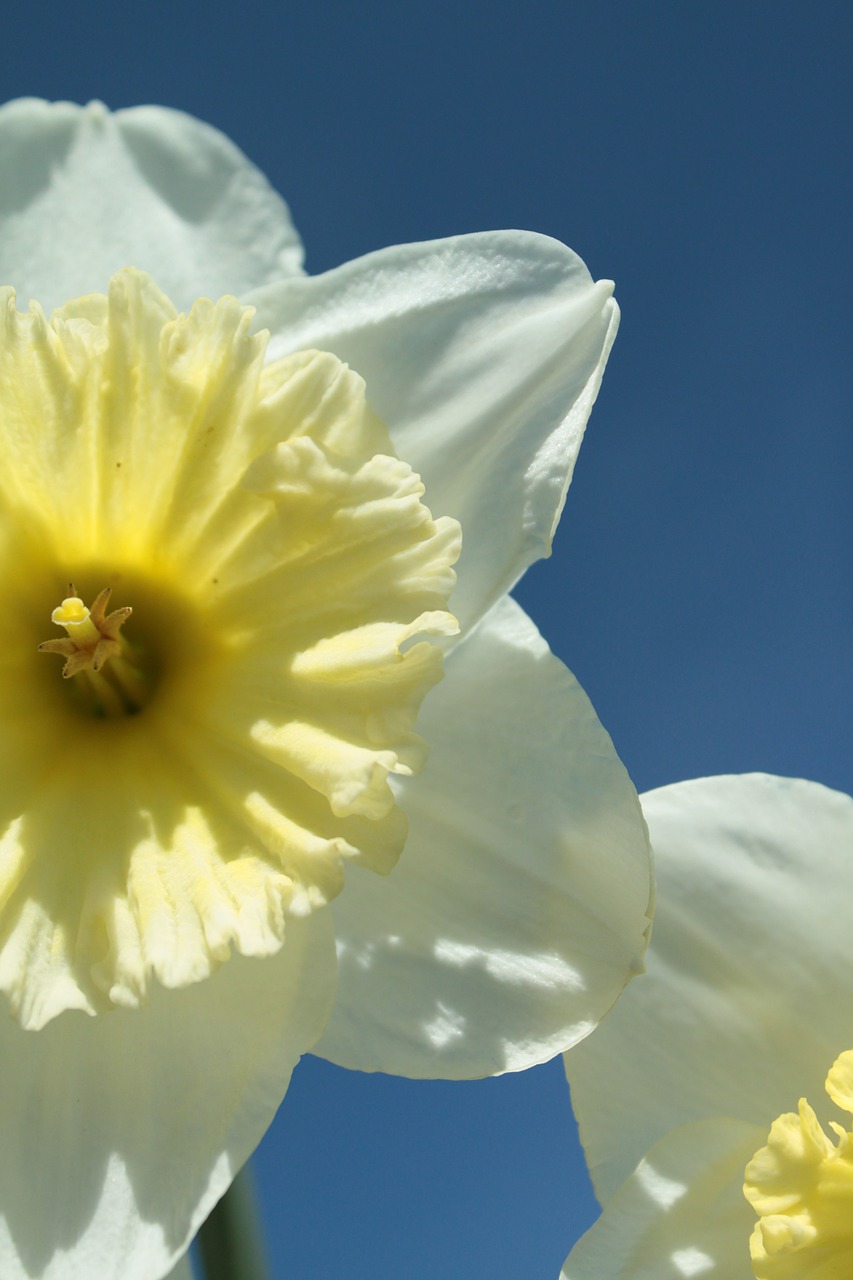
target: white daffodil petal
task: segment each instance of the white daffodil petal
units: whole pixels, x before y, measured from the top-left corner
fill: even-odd
[[[793,1110],[799,1097],[821,1098],[826,1068],[851,1043],[848,991],[853,958],[853,938],[845,910],[833,908],[853,896],[853,800],[816,784],[761,775],[700,779],[645,794],[642,801],[655,853],[659,899],[646,979],[632,986],[593,1038],[565,1059],[593,1182],[605,1202],[643,1155],[671,1127],[707,1116],[726,1114],[752,1122]]]
[[[453,608],[464,630],[485,613],[533,561],[547,553],[619,319],[610,282],[594,282],[580,259],[565,246],[545,236],[511,231],[478,234],[381,250],[318,277],[284,280],[249,297],[258,308],[257,323],[272,329],[271,352],[276,355],[312,346],[333,352],[364,376],[371,404],[388,425],[397,451],[424,477],[434,514],[454,515],[462,523],[464,538]]]
[[[754,1216],[742,1192],[744,1166],[762,1135],[761,1129],[737,1120],[717,1118],[679,1127],[655,1146],[606,1206],[599,1220],[574,1247],[561,1274],[561,1280],[720,1280],[752,1280],[748,1243]]]
[[[21,98],[0,108],[0,283],[14,285],[23,304],[35,297],[47,311],[83,293],[105,289],[111,274],[130,264],[151,273],[180,309],[189,306],[201,292],[214,299],[225,293],[241,295],[265,282],[301,271],[302,249],[285,204],[263,176],[231,141],[212,127],[176,110],[147,106],[110,113],[98,102],[86,106]]]
[[[5,1017],[0,1025],[4,1096],[10,1101],[3,1114],[3,1159],[0,1163],[0,1274],[6,1280],[93,1280],[154,1280],[166,1274],[269,1125],[286,1089],[293,1066],[318,1035],[334,995],[334,949],[327,911],[307,921],[289,921],[286,945],[278,955],[261,961],[236,958],[204,983],[177,991],[155,990],[144,1015],[121,1010],[94,1018],[72,1012],[34,1034]]]
[[[431,754],[417,785],[396,784],[401,804],[410,821],[410,835],[400,863],[386,882],[378,885],[355,869],[334,908],[339,954],[340,999],[316,1052],[346,1066],[418,1077],[470,1078],[527,1067],[567,1047],[591,1031],[642,963],[650,888],[649,850],[636,794],[592,708],[572,676],[551,653],[522,609],[506,598],[447,660],[445,680],[427,700],[420,720]]]

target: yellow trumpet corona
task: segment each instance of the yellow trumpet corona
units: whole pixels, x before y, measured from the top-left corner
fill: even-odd
[[[69,1007],[95,1012],[144,1002],[152,979],[172,988],[201,980],[233,952],[266,956],[282,947],[287,917],[325,905],[341,888],[346,859],[386,872],[402,850],[407,828],[387,778],[419,769],[426,746],[412,730],[422,698],[441,675],[441,654],[433,639],[456,630],[446,606],[460,541],[455,520],[432,520],[418,476],[394,455],[386,428],[369,407],[361,379],[331,354],[308,351],[268,363],[265,334],[251,333],[251,312],[232,298],[200,301],[180,316],[148,276],[130,269],[114,277],[108,293],[71,301],[47,319],[36,306],[21,315],[8,288],[0,295],[0,538],[17,539],[5,557],[18,607],[0,616],[0,700],[14,731],[16,754],[0,781],[0,986],[23,1025],[37,1028]],[[65,636],[42,641],[50,608]],[[36,650],[64,656],[64,679]]]

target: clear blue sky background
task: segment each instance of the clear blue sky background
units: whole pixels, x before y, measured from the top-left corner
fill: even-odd
[[[548,232],[577,248],[595,275],[615,278],[624,322],[584,446],[553,558],[530,573],[518,595],[586,687],[640,790],[691,776],[756,769],[805,776],[853,791],[853,536],[851,403],[851,88],[853,9],[849,3],[556,1],[397,3],[145,3],[78,3],[8,7],[1,46],[2,96],[100,97],[113,107],[152,101],[181,107],[216,124],[238,142],[288,198],[307,245],[307,268],[315,272],[382,245],[486,228],[521,227]],[[573,1131],[559,1063],[519,1076],[467,1085],[423,1084],[346,1073],[307,1058],[256,1161],[276,1279],[554,1280],[569,1246],[596,1212]]]

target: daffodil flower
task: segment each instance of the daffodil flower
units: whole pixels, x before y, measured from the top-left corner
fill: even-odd
[[[632,985],[593,1037],[565,1057],[566,1069],[593,1182],[604,1212],[571,1252],[563,1272],[564,1280],[685,1280],[694,1276],[727,1280],[820,1280],[849,1275],[853,1264],[853,1037],[849,993],[853,946],[847,911],[853,896],[853,799],[813,783],[756,775],[702,779],[663,788],[642,797],[656,859],[657,908],[646,976]]]
[[[547,553],[619,316],[607,284],[595,284],[571,251],[547,238],[511,231],[385,250],[311,280],[301,273],[301,249],[284,204],[244,156],[215,130],[176,112],[20,101],[0,111],[0,526],[3,596],[0,618],[0,719],[5,753],[0,795],[0,1041],[3,1159],[0,1163],[0,1275],[151,1280],[165,1273],[271,1122],[299,1054],[310,1047],[343,1065],[420,1076],[469,1077],[522,1068],[559,1052],[591,1031],[642,962],[649,903],[648,840],[635,792],[584,694],[507,593],[530,562]]]

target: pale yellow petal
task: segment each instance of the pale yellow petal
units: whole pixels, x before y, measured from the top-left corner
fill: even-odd
[[[750,1239],[750,1254],[757,1280],[830,1280],[853,1272],[853,1135],[834,1122],[832,1126],[838,1144],[828,1138],[810,1105],[801,1098],[797,1114],[787,1113],[774,1120],[767,1143],[746,1165],[744,1194],[759,1217]],[[826,1084],[829,1095],[849,1100],[851,1052],[842,1054],[831,1069]]]
[[[827,1075],[826,1088],[831,1099],[837,1106],[853,1115],[853,1051],[846,1051],[838,1057]]]

